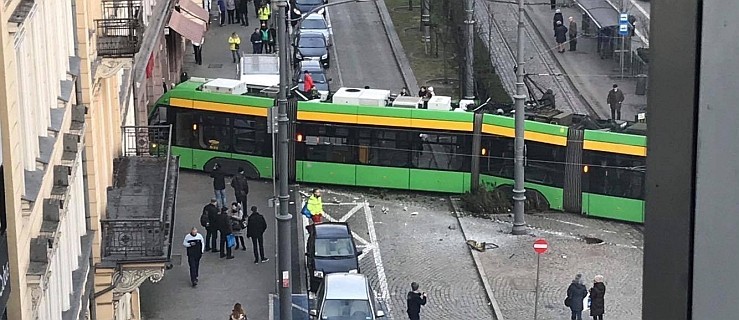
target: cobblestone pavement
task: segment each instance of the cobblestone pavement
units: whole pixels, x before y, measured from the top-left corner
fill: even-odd
[[[430,302],[422,308],[421,319],[446,320],[493,319],[487,298],[457,222],[444,196],[408,194],[397,191],[389,191],[390,196],[354,189],[333,189],[324,190],[324,210],[332,219],[341,220],[342,216],[356,234],[358,244],[367,243],[360,261],[361,272],[367,275],[378,295],[386,303],[393,319],[407,319],[405,295],[410,289],[410,282],[419,282],[422,290],[427,292]],[[304,186],[302,190],[308,192],[310,188]]]
[[[588,288],[592,287],[592,278],[598,274],[604,275],[607,288],[605,316],[610,320],[632,320],[641,319],[641,307],[643,236],[640,226],[587,218],[567,213],[526,214],[526,221],[531,230],[529,236],[514,236],[509,234],[513,219],[508,215],[498,215],[490,219],[460,216],[459,220],[467,239],[494,244],[498,247],[484,252],[472,251],[479,257],[498,304],[506,320],[527,320],[533,318],[535,297],[536,259],[532,246],[536,238],[545,238],[549,243],[549,251],[541,256],[539,310],[539,319],[569,319],[569,309],[563,305],[567,287],[576,273],[582,273]],[[603,239],[602,244],[587,244],[584,237]]]

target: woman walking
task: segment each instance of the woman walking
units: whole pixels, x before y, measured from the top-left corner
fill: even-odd
[[[244,310],[241,304],[240,303],[236,303],[233,309],[229,319],[232,320],[247,320],[247,318]]]
[[[604,278],[602,275],[597,275],[594,279],[594,284],[590,291],[591,306],[590,307],[590,314],[594,320],[603,320],[604,310],[604,297],[606,290],[606,288],[603,282]]]
[[[243,212],[241,204],[237,202],[233,202],[231,208],[230,216],[233,233],[235,240],[235,246],[234,250],[238,250],[240,246],[244,252],[246,248],[243,231],[243,224],[244,220],[243,216]]]

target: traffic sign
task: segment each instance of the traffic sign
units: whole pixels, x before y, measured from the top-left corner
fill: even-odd
[[[533,246],[534,250],[537,254],[541,254],[545,253],[548,249],[548,242],[544,239],[538,239],[534,242]]]
[[[622,36],[627,36],[629,33],[629,29],[628,14],[624,13],[621,13],[619,17],[619,34]]]

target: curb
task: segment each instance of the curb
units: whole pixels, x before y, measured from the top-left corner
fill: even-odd
[[[468,247],[469,252],[472,257],[479,276],[489,301],[495,320],[504,320],[504,318],[497,301],[494,296],[494,292],[491,285],[488,280],[487,275],[478,254]],[[465,241],[469,240],[459,219],[459,213],[461,212],[456,205],[456,201],[450,196],[448,198],[451,207],[453,211],[459,227],[464,237]]]
[[[378,11],[387,36],[397,65],[401,72],[404,81],[409,92],[412,93],[418,92],[419,89],[417,80],[414,75],[409,61],[403,49],[399,38],[392,21],[384,0],[377,0],[373,1],[376,5]]]

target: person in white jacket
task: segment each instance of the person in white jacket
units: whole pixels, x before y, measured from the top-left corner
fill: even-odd
[[[183,242],[183,246],[185,246],[187,251],[188,260],[190,271],[190,276],[191,282],[193,287],[197,286],[198,282],[198,277],[200,260],[205,249],[205,243],[202,235],[198,233],[197,228],[193,227],[190,233],[186,235]]]

